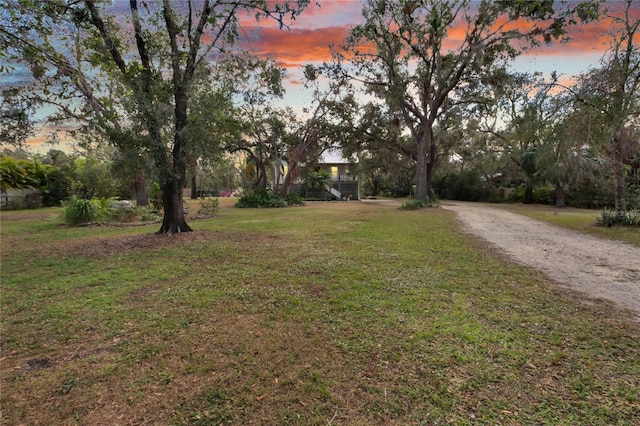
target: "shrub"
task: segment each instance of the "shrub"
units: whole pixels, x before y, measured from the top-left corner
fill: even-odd
[[[147,210],[143,208],[139,208],[135,206],[130,202],[120,201],[122,202],[114,202],[110,203],[108,208],[109,214],[109,220],[120,222],[134,222]]]
[[[400,209],[407,210],[414,210],[421,209],[427,207],[426,203],[420,200],[414,199],[410,199],[403,203],[400,207]]]
[[[157,222],[161,220],[160,216],[154,212],[146,210],[144,214],[142,214],[141,219],[144,222]]]
[[[154,182],[151,186],[150,197],[150,201],[153,207],[157,210],[159,210],[163,208],[163,203],[162,192],[160,188],[160,186],[158,182]]]
[[[102,209],[100,201],[93,199],[94,200],[78,197],[74,195],[64,204],[63,214],[65,222],[72,225],[78,225],[83,223],[92,222],[106,216],[107,212]]]
[[[213,215],[218,212],[219,202],[218,198],[202,197],[200,200],[200,205],[198,211],[197,209],[197,214],[206,215]]]
[[[612,209],[603,209],[600,215],[597,219],[597,224],[600,226],[605,226],[610,227],[615,225],[630,226],[640,226],[640,210],[630,210],[622,212],[617,211]]]
[[[640,210],[640,185],[627,185],[626,198],[627,208]]]
[[[302,196],[298,194],[294,193],[290,193],[286,195],[285,200],[288,206],[289,205],[302,205],[304,204],[304,200]]]
[[[287,206],[287,202],[274,193],[270,190],[262,190],[257,193],[247,193],[241,196],[235,205],[237,208],[266,208],[283,207]]]

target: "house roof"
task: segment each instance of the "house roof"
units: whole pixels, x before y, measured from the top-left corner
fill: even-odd
[[[341,150],[333,148],[326,151],[324,151],[320,159],[320,164],[349,164],[352,162],[347,159],[343,157]]]

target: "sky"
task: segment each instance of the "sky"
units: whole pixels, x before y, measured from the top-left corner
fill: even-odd
[[[250,47],[259,55],[276,59],[280,65],[287,68],[289,77],[286,83],[287,94],[284,103],[298,104],[308,98],[300,84],[300,67],[307,63],[319,63],[330,58],[329,44],[340,45],[352,26],[363,22],[362,13],[362,2],[358,0],[322,0],[310,5],[295,21],[291,22],[289,30],[280,30],[276,27],[267,27],[262,30],[262,37],[252,43]],[[599,62],[608,46],[610,25],[609,21],[604,20],[595,24],[574,26],[570,33],[571,40],[566,43],[555,42],[548,46],[539,47],[519,56],[512,64],[513,69],[520,72],[541,72],[548,76],[553,72],[561,76],[561,83],[570,84],[574,76],[599,66]],[[610,0],[607,7],[614,9],[624,6],[620,0]],[[635,15],[640,17],[640,1],[635,8]]]
[[[296,111],[311,101],[311,94],[301,84],[301,69],[306,63],[319,64],[331,58],[329,44],[340,45],[348,34],[350,28],[362,22],[362,2],[358,0],[312,0],[310,5],[293,21],[289,21],[289,28],[279,29],[278,25],[267,20],[260,20],[258,27],[251,16],[241,19],[246,27],[244,47],[261,57],[274,59],[281,66],[287,69],[285,84],[286,94],[279,104],[292,106]],[[561,74],[563,83],[569,83],[572,76],[584,72],[593,67],[597,67],[605,50],[610,23],[606,21],[602,21],[595,25],[582,25],[573,29],[570,34],[572,40],[567,43],[558,43],[534,49],[520,56],[513,63],[513,69],[523,72],[541,72],[549,75],[552,71]],[[618,7],[622,5],[620,1],[614,0],[609,2],[610,7]],[[635,11],[640,15],[640,1]],[[31,142],[39,142],[43,138],[37,138]]]

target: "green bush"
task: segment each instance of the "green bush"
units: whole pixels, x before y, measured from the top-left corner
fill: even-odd
[[[103,207],[100,201],[96,199],[89,199],[78,197],[74,195],[64,204],[63,214],[65,222],[72,225],[77,225],[98,220],[106,216],[109,213]]]
[[[197,210],[197,214],[204,215],[213,215],[217,213],[219,206],[219,202],[218,198],[205,197],[201,197],[199,209]]]
[[[270,208],[285,207],[288,205],[286,201],[282,199],[272,191],[267,189],[256,193],[249,192],[241,196],[235,205],[235,207],[242,208]]]
[[[288,205],[292,206],[293,205],[302,205],[304,204],[304,200],[302,196],[296,193],[290,193],[285,196],[285,200],[287,204]]]
[[[603,209],[600,215],[597,219],[597,224],[601,226],[605,226],[610,227],[615,225],[630,226],[640,226],[640,210],[630,210],[621,212],[611,209]]]
[[[421,209],[427,207],[426,203],[420,200],[414,199],[410,199],[403,203],[400,207],[400,209],[407,210],[414,210]]]
[[[161,217],[157,214],[147,209],[146,208],[143,214],[142,213],[141,220],[144,222],[157,222],[161,220]]]
[[[640,210],[640,185],[627,185],[626,198],[627,208]]]
[[[153,206],[154,206],[156,210],[159,210],[163,208],[163,201],[162,192],[160,188],[160,186],[158,182],[153,182],[151,186],[150,195],[150,201],[152,205]]]
[[[131,208],[124,208],[110,209],[108,219],[109,221],[120,222],[135,222],[139,220],[147,211],[147,209],[142,207],[133,207]]]

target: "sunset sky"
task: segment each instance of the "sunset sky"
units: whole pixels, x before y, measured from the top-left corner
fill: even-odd
[[[251,15],[241,19],[247,30],[240,34],[244,37],[243,47],[263,57],[275,59],[279,65],[287,68],[287,77],[285,83],[286,93],[284,99],[278,104],[291,106],[298,110],[310,102],[311,97],[301,84],[301,67],[309,63],[319,64],[330,59],[330,44],[340,45],[347,35],[350,27],[363,21],[361,11],[363,3],[359,0],[312,0],[310,4],[296,20],[289,23],[289,29],[280,30],[276,24],[267,20],[260,20],[258,27]],[[586,71],[591,67],[596,67],[605,50],[610,23],[605,20],[593,25],[584,25],[574,28],[571,32],[572,40],[568,43],[556,43],[535,49],[519,57],[513,64],[515,70],[526,72],[539,71],[548,74],[553,71],[563,76],[562,81],[569,83],[573,75]],[[128,8],[128,2],[116,0],[116,8]],[[610,1],[609,6],[613,8],[624,6],[620,1]],[[39,137],[32,140],[34,148],[43,138]],[[635,11],[636,16],[640,16],[640,1]]]
[[[251,42],[247,47],[257,54],[275,59],[288,70],[286,102],[297,104],[309,98],[300,85],[300,67],[308,63],[319,63],[330,58],[329,44],[340,45],[347,35],[350,27],[363,21],[362,14],[362,0],[319,0],[320,7],[313,2],[295,21],[291,22],[289,30],[279,30],[277,26],[266,24],[263,20],[260,38]],[[564,82],[569,83],[572,76],[597,66],[606,48],[610,23],[606,20],[593,25],[582,25],[573,28],[570,35],[572,39],[569,43],[556,43],[538,48],[520,56],[513,64],[513,68],[522,72],[542,72],[548,75],[553,71],[562,76]],[[624,6],[621,1],[609,1],[609,7],[614,8]],[[640,17],[640,1],[635,11]]]

